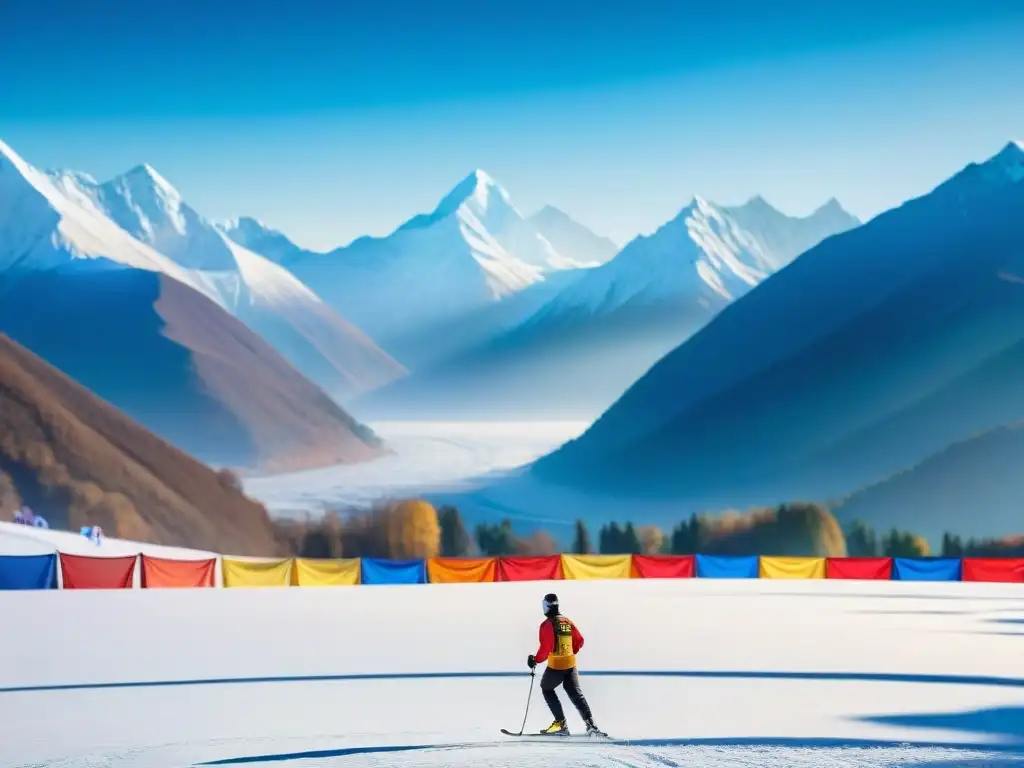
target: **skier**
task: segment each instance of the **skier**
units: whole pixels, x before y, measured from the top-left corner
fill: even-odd
[[[588,735],[607,736],[594,723],[590,708],[580,688],[578,672],[576,666],[576,655],[584,645],[584,638],[572,621],[560,614],[557,595],[549,593],[545,595],[542,603],[545,619],[539,630],[539,647],[536,654],[528,656],[527,663],[531,671],[540,663],[548,662],[539,686],[554,718],[552,725],[540,732],[544,734],[569,735],[563,708],[556,690],[561,684],[585,723]]]

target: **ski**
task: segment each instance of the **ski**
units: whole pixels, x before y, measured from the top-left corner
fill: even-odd
[[[537,738],[559,740],[572,740],[577,741],[584,740],[588,741],[593,740],[610,740],[609,736],[602,732],[591,734],[584,733],[580,734],[552,733],[531,732],[525,733],[520,733],[512,732],[506,729],[501,729],[501,733],[508,736],[520,738]]]

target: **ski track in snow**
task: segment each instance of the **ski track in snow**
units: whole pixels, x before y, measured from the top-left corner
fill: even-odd
[[[729,580],[630,580],[622,581],[283,589],[156,590],[0,593],[0,655],[17,662],[0,666],[0,764],[20,768],[177,768],[214,764],[286,767],[440,766],[640,768],[674,766],[1024,766],[1024,675],[1018,674],[1024,597],[1019,584]],[[600,726],[623,743],[530,741],[500,736],[500,727],[519,729],[529,683],[519,658],[536,645],[538,595],[555,588],[587,638],[580,662],[583,686]],[[550,717],[535,686],[526,731],[545,726]],[[467,647],[464,617],[469,606],[481,625],[480,642]],[[570,728],[581,730],[577,713],[567,708]]]

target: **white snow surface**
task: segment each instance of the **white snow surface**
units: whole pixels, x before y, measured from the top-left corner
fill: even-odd
[[[209,551],[152,544],[119,539],[102,538],[98,544],[77,533],[50,529],[44,529],[8,522],[0,522],[0,555],[24,555],[47,554],[59,551],[69,554],[109,557],[142,554],[158,557],[188,560],[205,559],[216,555]]]
[[[305,252],[280,231],[269,226],[260,220],[253,217],[240,217],[215,223],[218,229],[235,242],[277,263],[285,263]]]
[[[39,768],[181,768],[221,760],[280,767],[405,766],[637,767],[660,766],[1020,766],[1024,748],[1019,667],[1022,586],[950,583],[738,580],[631,580],[337,588],[0,592],[0,653],[11,662],[0,667],[0,733],[4,765]],[[553,590],[587,639],[579,658],[582,687],[599,723],[617,743],[533,743],[503,737],[498,729],[519,730],[529,691],[528,731],[547,725],[551,717],[525,669],[525,657],[536,650],[540,597]],[[561,693],[572,730],[582,722]],[[403,752],[378,751],[395,746],[415,747]]]
[[[719,308],[743,294],[826,237],[856,226],[859,222],[832,200],[806,218],[788,217],[757,196],[741,206],[725,207],[696,196],[676,217],[648,236],[641,236],[628,243],[614,259],[582,276],[554,299],[539,315],[608,313],[629,305],[651,305],[666,301],[696,304],[708,309]]]
[[[328,254],[307,253],[290,260],[289,267],[305,283],[382,345],[405,334],[462,317],[544,280],[546,274],[595,265],[558,252],[512,203],[508,192],[483,171],[477,170],[456,186],[431,213],[414,217],[385,238],[365,237]]]
[[[263,503],[272,513],[285,516],[291,513],[313,513],[329,508],[363,507],[381,499],[474,489],[486,480],[525,465],[583,432],[588,425],[581,422],[375,422],[367,425],[391,448],[392,454],[364,464],[331,467],[266,477],[243,477],[245,493]]]

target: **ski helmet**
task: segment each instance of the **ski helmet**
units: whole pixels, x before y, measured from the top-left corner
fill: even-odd
[[[557,594],[549,593],[544,596],[542,603],[543,613],[546,615],[552,612],[558,613],[559,605]]]

